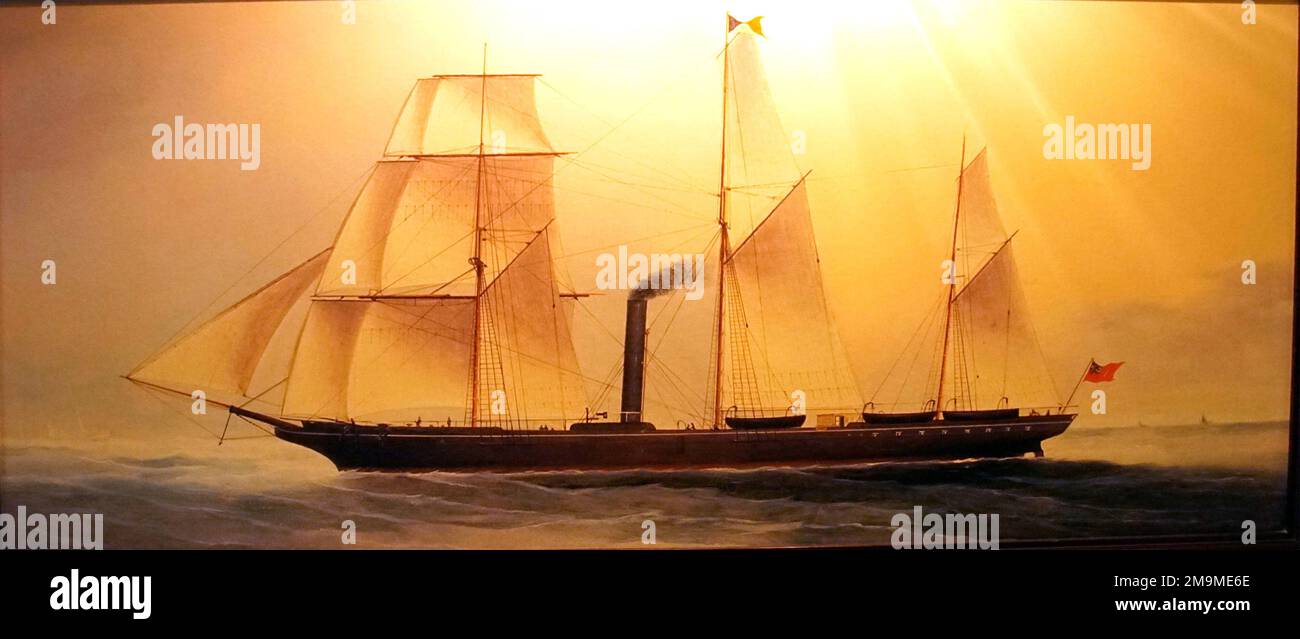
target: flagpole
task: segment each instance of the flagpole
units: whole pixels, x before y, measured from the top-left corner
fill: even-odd
[[[1061,405],[1060,409],[1063,413],[1067,408],[1072,400],[1078,389],[1086,378],[1095,363],[1095,359],[1090,359],[1089,365],[1086,367],[1084,372],[1081,376],[1064,403]]]

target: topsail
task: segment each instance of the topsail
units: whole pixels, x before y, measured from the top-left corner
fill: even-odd
[[[554,153],[541,124],[535,105],[534,75],[490,75],[485,84],[483,75],[443,75],[418,80],[409,95],[385,149],[385,156],[456,155],[480,156],[480,142],[486,142],[481,152],[492,155],[549,154]]]

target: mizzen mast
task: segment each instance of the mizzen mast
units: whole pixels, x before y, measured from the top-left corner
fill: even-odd
[[[481,350],[480,345],[482,317],[482,300],[484,289],[484,263],[481,258],[482,242],[481,202],[483,189],[484,167],[484,131],[486,116],[487,66],[487,43],[484,42],[482,76],[480,95],[480,116],[473,230],[473,252],[472,263],[475,273],[475,292],[473,306],[473,322],[469,378],[470,394],[470,405],[469,426],[478,426],[480,419],[480,392],[479,383]]]

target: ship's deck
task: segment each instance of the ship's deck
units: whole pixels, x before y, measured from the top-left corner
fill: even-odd
[[[893,432],[923,435],[928,431],[944,436],[951,432],[969,434],[976,430],[992,432],[996,429],[1009,430],[1019,426],[1023,430],[1033,430],[1035,425],[1071,423],[1076,414],[1057,414],[1053,415],[1029,415],[983,422],[937,420],[918,424],[867,424],[863,422],[851,422],[843,426],[766,429],[704,429],[678,428],[639,432],[580,432],[558,429],[510,429],[493,426],[418,426],[350,423],[329,421],[305,421],[297,431],[306,434],[313,433],[339,435],[402,437],[601,437],[732,436],[751,434],[773,435],[778,434],[846,433],[850,432],[873,433]]]

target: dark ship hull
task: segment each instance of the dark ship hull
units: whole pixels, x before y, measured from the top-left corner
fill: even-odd
[[[925,411],[921,412],[895,413],[871,413],[865,412],[861,414],[864,422],[870,425],[915,424],[927,423],[935,420],[937,416],[937,411]]]
[[[765,417],[726,417],[725,422],[729,428],[739,430],[784,429],[799,428],[805,423],[806,415],[798,414],[794,415],[771,416]]]
[[[1041,441],[1065,432],[1075,415],[1024,416],[1000,421],[951,423],[941,422],[885,428],[856,423],[829,429],[798,428],[747,430],[679,430],[620,433],[587,433],[568,431],[519,431],[490,428],[389,427],[342,424],[334,422],[307,422],[301,425],[272,418],[276,437],[317,451],[343,470],[410,471],[525,471],[534,470],[733,467],[772,465],[805,465],[887,461],[963,459],[981,457],[1018,457],[1027,453],[1042,454]]]

